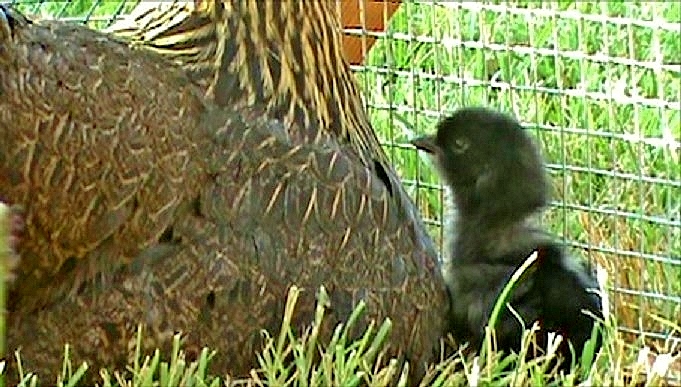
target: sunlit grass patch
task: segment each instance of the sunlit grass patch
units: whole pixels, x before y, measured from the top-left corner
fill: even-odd
[[[329,341],[321,340],[318,333],[329,305],[329,297],[323,287],[319,289],[314,321],[299,335],[291,323],[300,289],[294,286],[290,288],[280,330],[276,336],[264,331],[265,344],[258,356],[259,367],[252,370],[248,379],[234,379],[226,375],[211,375],[207,372],[211,359],[220,355],[218,350],[203,349],[196,360],[190,362],[182,349],[182,336],[178,333],[173,340],[173,348],[170,354],[162,354],[157,350],[150,355],[140,353],[143,331],[140,326],[134,359],[126,370],[93,370],[82,364],[75,364],[70,361],[67,346],[62,373],[51,380],[41,380],[43,385],[52,382],[59,386],[78,386],[84,372],[99,372],[101,386],[147,387],[152,386],[321,386],[372,386],[381,387],[391,385],[406,386],[409,365],[385,357],[385,344],[391,332],[391,322],[387,320],[370,324],[360,337],[351,340],[349,333],[355,321],[363,315],[366,305],[359,303],[346,323],[338,325]],[[553,361],[555,354],[550,350],[545,355],[534,358],[525,358],[526,351],[532,346],[536,325],[524,331],[521,353],[504,356],[493,350],[470,354],[462,349],[454,351],[453,355],[432,366],[418,386],[444,386],[462,385],[499,387],[532,385],[553,386],[574,385],[579,382],[585,386],[595,385],[628,387],[642,384],[648,386],[673,385],[668,380],[674,367],[678,367],[678,359],[670,355],[656,355],[646,347],[633,347],[622,340],[613,322],[606,322],[603,329],[606,339],[603,349],[598,354],[586,350],[571,372],[559,375]],[[28,370],[23,370],[22,386],[35,386],[40,381]],[[494,331],[490,330],[485,346],[491,346]]]

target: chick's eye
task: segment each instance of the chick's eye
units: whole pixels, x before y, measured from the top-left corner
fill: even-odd
[[[458,138],[454,141],[453,148],[454,152],[457,153],[461,153],[465,152],[468,148],[470,144],[466,139],[462,138]]]

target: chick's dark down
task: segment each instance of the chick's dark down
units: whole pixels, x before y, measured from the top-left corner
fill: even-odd
[[[560,333],[565,339],[558,351],[564,359],[563,366],[568,368],[572,359],[567,339],[580,355],[596,321],[603,318],[601,301],[597,282],[582,264],[566,254],[564,248],[539,226],[535,218],[548,203],[549,195],[548,177],[538,148],[516,120],[509,115],[481,107],[460,108],[439,123],[436,134],[412,140],[415,146],[431,154],[442,179],[452,193],[452,211],[448,214],[452,227],[448,232],[450,239],[448,255],[444,265],[446,281],[452,301],[450,329],[459,342],[469,342],[476,350],[481,345],[490,313],[501,291],[513,274],[533,252],[537,252],[538,260],[511,295],[510,303],[528,328],[536,321],[540,324],[539,345],[545,349],[548,331]],[[520,352],[522,325],[509,309],[505,308],[495,329],[498,350]]]

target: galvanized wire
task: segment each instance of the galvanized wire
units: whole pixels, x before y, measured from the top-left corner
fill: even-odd
[[[427,169],[409,164],[425,162],[417,156],[405,156],[410,151],[406,137],[434,130],[436,119],[462,105],[488,104],[515,113],[526,127],[533,130],[543,146],[548,168],[554,178],[555,195],[545,223],[581,256],[590,258],[610,272],[610,291],[623,331],[645,333],[650,337],[668,338],[669,334],[680,335],[668,325],[650,323],[652,313],[678,324],[681,313],[681,71],[681,6],[660,3],[500,2],[424,2],[404,2],[386,31],[377,32],[364,28],[345,29],[347,34],[379,38],[365,64],[354,67],[360,77],[372,79],[364,84],[377,86],[365,90],[367,105],[380,136],[386,121],[397,125],[396,136],[382,136],[385,146],[399,150],[395,162],[422,209],[430,205],[426,197],[437,197],[438,183]],[[442,218],[442,205],[425,212],[430,224],[437,225]],[[432,99],[411,96],[417,88],[433,95]],[[391,99],[384,96],[389,88]]]

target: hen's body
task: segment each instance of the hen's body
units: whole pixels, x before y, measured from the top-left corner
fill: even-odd
[[[91,30],[61,23],[29,24],[17,15],[17,24],[9,24],[13,17],[9,15],[0,53],[0,88],[3,97],[0,101],[0,198],[22,206],[27,227],[19,248],[22,258],[16,288],[10,304],[27,310],[40,305],[54,294],[62,271],[77,270],[84,279],[97,273],[111,270],[157,240],[173,224],[179,205],[195,196],[207,178],[200,173],[203,168],[200,156],[208,137],[198,129],[195,121],[205,109],[201,95],[179,69],[170,68],[160,61],[153,61],[146,53],[131,53],[125,44],[114,42]],[[148,84],[159,84],[151,89]]]
[[[449,215],[454,218],[449,258],[445,265],[445,277],[452,301],[452,331],[459,342],[469,342],[476,350],[482,342],[489,315],[502,289],[516,269],[536,250],[539,259],[511,295],[510,302],[528,328],[537,320],[543,330],[538,339],[540,346],[546,345],[546,331],[558,332],[571,341],[578,355],[591,335],[595,317],[602,318],[601,299],[596,293],[597,283],[584,268],[565,254],[564,250],[536,225],[532,219],[548,202],[548,181],[538,149],[516,121],[508,116],[484,108],[463,108],[440,123],[436,135],[415,139],[414,145],[432,154],[441,176],[447,186],[451,189],[456,211]],[[506,307],[495,329],[498,350],[520,352],[522,325]],[[560,351],[567,361],[564,365],[568,366],[571,359],[569,349],[565,344]]]
[[[392,318],[391,354],[404,354],[419,374],[433,356],[446,323],[447,295],[431,245],[407,197],[391,195],[385,184],[349,147],[328,134],[305,144],[294,133],[304,133],[309,126],[274,121],[258,109],[221,110],[203,99],[199,90],[184,73],[149,52],[132,50],[95,31],[60,23],[31,24],[7,7],[0,12],[0,84],[3,94],[0,119],[0,193],[6,201],[25,205],[28,234],[19,247],[22,257],[19,273],[26,278],[41,278],[16,288],[8,335],[9,349],[21,348],[23,366],[45,377],[60,370],[63,344],[70,343],[73,362],[87,360],[92,368],[119,366],[129,358],[138,322],[146,324],[145,349],[168,348],[174,332],[184,331],[189,351],[207,345],[220,351],[211,370],[243,377],[254,367],[262,329],[277,332],[288,287],[294,283],[307,290],[298,304],[297,326],[312,320],[315,290],[324,283],[332,301],[328,325],[345,319],[360,298],[368,303],[368,319]]]
[[[110,27],[107,31],[130,41],[132,45],[155,52],[185,69],[192,79],[201,85],[207,97],[218,105],[240,108],[256,104],[262,106],[268,116],[282,121],[293,143],[334,143],[350,158],[369,170],[371,178],[383,184],[389,211],[403,212],[404,218],[400,230],[419,241],[418,249],[433,260],[437,259],[435,247],[428,235],[419,213],[387,158],[368,119],[356,80],[343,54],[342,35],[336,1],[327,0],[308,2],[293,1],[223,0],[194,1],[194,6],[179,1],[156,6],[142,4],[128,17]]]
[[[343,54],[342,38],[336,1],[331,0],[313,1],[204,0],[195,2],[195,7],[179,1],[160,5],[142,4],[131,15],[106,30],[128,40],[135,46],[153,51],[186,69],[192,79],[201,84],[207,96],[221,106],[242,107],[262,103],[269,115],[293,126],[288,130],[292,141],[309,143],[331,139],[348,146],[348,153],[360,158],[362,163],[370,169],[379,169],[376,173],[386,180],[390,180],[389,189],[396,190],[402,187],[383,151],[366,115],[357,83]]]

